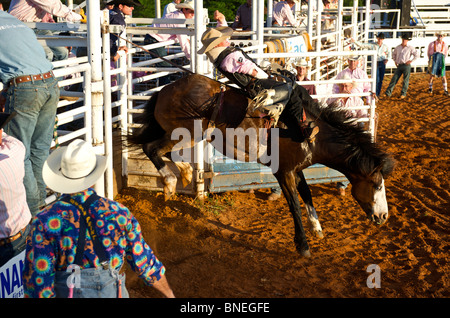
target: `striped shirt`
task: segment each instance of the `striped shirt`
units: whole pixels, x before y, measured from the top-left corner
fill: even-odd
[[[406,46],[398,45],[394,50],[392,57],[394,61],[397,65],[402,64],[404,64],[409,61],[413,62],[417,59],[418,59],[419,55],[417,51],[414,47],[407,45]]]
[[[26,22],[47,22],[49,17],[48,13],[55,16],[64,18],[70,22],[80,21],[82,17],[78,14],[74,12],[68,7],[63,4],[60,0],[12,0],[8,11],[10,14],[16,17],[20,20]]]
[[[27,226],[31,219],[31,215],[26,200],[26,194],[23,179],[25,171],[24,166],[25,146],[17,139],[2,132],[2,142],[0,145],[0,239],[6,238],[14,235]]]
[[[300,21],[296,21],[293,14],[292,10],[288,3],[285,1],[279,1],[273,8],[273,19],[277,22],[279,26],[284,26],[288,24],[292,25],[293,27],[297,27],[300,25]]]

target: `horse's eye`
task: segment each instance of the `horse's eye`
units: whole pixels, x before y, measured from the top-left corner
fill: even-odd
[[[377,191],[381,191],[382,190],[382,186],[375,186],[375,190]]]

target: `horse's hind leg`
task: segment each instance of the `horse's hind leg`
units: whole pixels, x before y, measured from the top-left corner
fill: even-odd
[[[185,187],[191,183],[192,182],[193,174],[193,169],[190,163],[189,162],[177,161],[173,161],[169,152],[166,156],[167,157],[176,165],[180,172],[180,173],[182,180],[183,187]]]
[[[170,199],[176,190],[177,178],[171,170],[164,161],[162,157],[171,150],[174,145],[174,141],[170,140],[166,135],[163,138],[143,145],[143,151],[155,166],[158,171],[163,179],[165,200]]]
[[[317,215],[316,210],[313,204],[311,192],[307,183],[304,175],[302,171],[297,173],[297,180],[296,178],[297,185],[297,189],[301,197],[305,204],[306,209],[308,214],[308,219],[310,230],[314,234],[319,238],[323,238],[323,234],[321,226]]]

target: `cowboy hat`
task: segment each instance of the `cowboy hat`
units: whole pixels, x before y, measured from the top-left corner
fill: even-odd
[[[293,65],[295,67],[311,67],[311,66],[305,58],[301,58],[299,59],[295,59]]]
[[[137,0],[113,0],[106,3],[109,5],[121,5],[119,4],[125,5],[130,7],[134,7],[141,6],[141,3]]]
[[[3,127],[7,126],[5,125],[17,114],[16,112],[10,113],[0,112],[0,130],[4,128]]]
[[[348,60],[355,61],[359,60],[360,58],[360,56],[355,54],[352,54],[348,56]]]
[[[442,31],[436,31],[435,35],[438,36],[440,35],[444,37],[445,35],[446,37],[446,33]]]
[[[80,139],[76,139],[67,146],[61,147],[52,152],[47,159],[44,164],[42,173],[44,181],[49,188],[58,193],[74,193],[82,191],[88,188],[96,183],[98,179],[102,176],[106,168],[107,158],[103,156],[95,154],[94,150],[91,144]]]
[[[225,40],[230,37],[233,33],[233,29],[229,27],[224,26],[222,27],[212,28],[208,28],[203,34],[201,40],[203,47],[196,53],[201,54],[206,53]]]
[[[176,9],[181,9],[185,8],[190,9],[195,11],[194,6],[194,1],[192,0],[185,0],[184,2],[176,5]]]
[[[402,34],[401,39],[408,40],[412,40],[411,35],[407,33],[403,33],[405,34]]]

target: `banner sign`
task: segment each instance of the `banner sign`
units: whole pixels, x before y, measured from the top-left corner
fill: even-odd
[[[24,296],[23,286],[22,279],[22,274],[24,266],[25,250],[10,260],[0,268],[0,298],[23,298]]]

